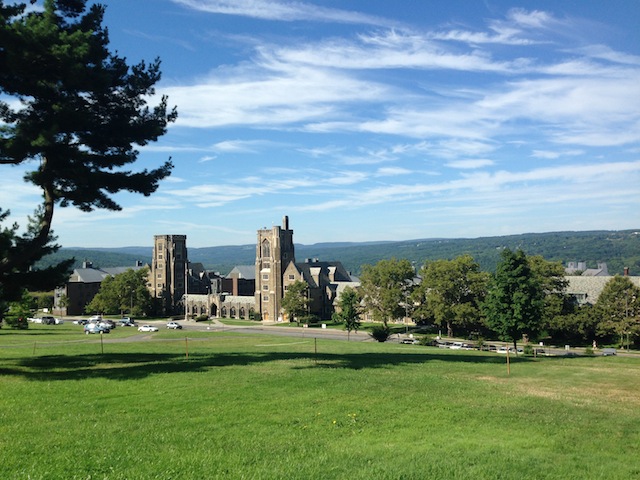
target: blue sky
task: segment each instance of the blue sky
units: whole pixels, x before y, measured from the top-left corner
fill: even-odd
[[[112,48],[131,63],[161,57],[163,76],[157,90],[178,107],[179,119],[159,142],[141,149],[139,167],[155,167],[171,156],[176,166],[172,175],[152,197],[118,194],[123,211],[84,213],[72,208],[57,209],[54,230],[62,246],[111,247],[152,244],[154,234],[186,234],[189,247],[252,244],[258,229],[278,224],[288,214],[296,243],[474,237],[568,230],[640,228],[640,3],[635,1],[416,1],[358,0],[323,1],[205,0],[108,1],[106,17]],[[18,215],[30,213],[40,193],[21,183],[20,169],[13,169],[2,178],[1,205]]]

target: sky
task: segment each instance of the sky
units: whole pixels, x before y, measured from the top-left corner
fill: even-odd
[[[158,142],[141,148],[137,168],[155,168],[171,157],[176,167],[151,197],[121,193],[114,197],[123,210],[85,213],[73,208],[56,208],[53,229],[63,247],[152,246],[154,234],[186,234],[188,247],[254,244],[257,229],[279,225],[287,214],[296,243],[390,241],[432,238],[471,238],[536,232],[640,229],[640,2],[633,0],[526,1],[330,0],[116,0],[105,2],[111,49],[133,64],[160,57],[162,74],[153,104],[164,94],[178,110],[178,119]],[[0,204],[18,217],[31,213],[41,193],[23,182],[20,168],[5,168],[0,183]]]

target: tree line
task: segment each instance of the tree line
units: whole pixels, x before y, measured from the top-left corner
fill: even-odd
[[[364,317],[380,323],[381,334],[388,329],[390,323],[410,318],[418,325],[434,326],[450,337],[479,338],[496,338],[517,345],[521,340],[579,344],[635,344],[640,333],[640,289],[626,277],[615,276],[605,286],[595,305],[580,305],[566,291],[568,284],[562,263],[547,261],[541,256],[527,256],[524,251],[505,248],[501,251],[500,260],[494,273],[484,272],[471,255],[462,255],[451,260],[427,260],[417,274],[411,262],[406,259],[384,259],[373,265],[362,265],[361,286],[356,290],[348,289],[340,298],[334,320],[345,323],[345,328],[349,331],[358,329]],[[287,291],[282,305],[294,315],[304,313],[305,303],[292,298],[305,296],[303,287]]]

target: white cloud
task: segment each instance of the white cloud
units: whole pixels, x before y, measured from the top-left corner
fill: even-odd
[[[487,159],[470,159],[468,160],[459,160],[447,162],[446,166],[453,168],[460,169],[475,169],[493,165],[495,163],[491,160]]]
[[[172,0],[176,3],[192,9],[208,13],[243,16],[266,20],[289,21],[317,21],[341,23],[351,23],[371,25],[389,25],[389,21],[381,18],[356,12],[323,7],[309,3],[297,1],[259,0]]]

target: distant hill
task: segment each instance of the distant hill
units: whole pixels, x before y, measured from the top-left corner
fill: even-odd
[[[300,262],[307,258],[316,258],[327,261],[341,261],[345,267],[355,275],[359,274],[363,264],[374,264],[382,259],[397,258],[406,258],[418,268],[427,260],[451,259],[463,254],[469,254],[487,271],[494,271],[500,257],[500,251],[505,247],[514,250],[520,248],[530,255],[540,255],[548,260],[566,263],[572,261],[586,261],[589,268],[595,268],[598,262],[606,262],[611,274],[622,274],[625,266],[630,268],[632,274],[640,275],[640,229],[636,230],[536,233],[468,239],[427,239],[392,242],[376,242],[354,243],[345,242],[321,243],[310,245],[296,244],[296,259]],[[76,257],[76,267],[86,260],[91,261],[95,267],[133,266],[138,261],[151,263],[152,247],[125,247],[121,248],[102,248],[98,249],[64,248],[55,254],[45,257],[39,266],[47,265],[65,258]],[[236,265],[254,264],[255,258],[255,245],[241,245],[198,248],[188,248],[189,261],[202,263],[207,269],[226,274]]]

